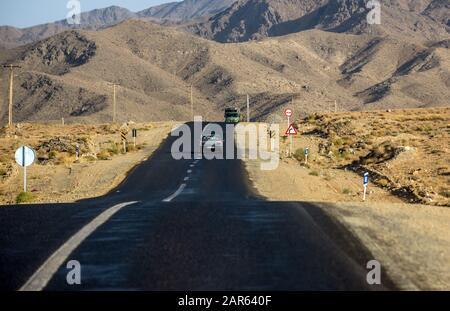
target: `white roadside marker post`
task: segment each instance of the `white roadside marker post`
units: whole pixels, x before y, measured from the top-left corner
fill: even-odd
[[[127,141],[126,135],[128,134],[123,131],[121,131],[121,139],[123,143],[123,149],[125,154],[127,153],[127,149],[126,147]]]
[[[269,127],[269,133],[271,145],[271,147],[270,151],[273,152],[275,151],[275,135],[276,133],[273,129],[272,131],[273,127],[273,124],[271,123]]]
[[[77,162],[79,159],[79,153],[80,149],[79,148],[79,144],[76,144],[75,150],[76,160]]]
[[[305,164],[308,164],[309,150],[309,148],[305,148]]]
[[[364,186],[363,201],[366,201],[367,187],[368,187],[369,179],[369,174],[367,171],[364,175]]]
[[[133,129],[132,132],[134,147],[135,149],[136,147],[136,143],[137,133],[137,129]]]

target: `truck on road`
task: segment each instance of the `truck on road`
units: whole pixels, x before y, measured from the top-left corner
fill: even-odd
[[[241,120],[241,114],[239,109],[237,108],[229,108],[225,109],[225,123],[239,123]]]

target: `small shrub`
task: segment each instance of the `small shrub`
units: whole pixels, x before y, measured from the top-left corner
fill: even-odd
[[[57,158],[58,154],[58,152],[53,150],[49,152],[48,156],[49,160],[53,160]]]
[[[311,176],[317,176],[315,177],[319,176],[319,172],[315,171],[312,171],[308,174]]]
[[[0,177],[3,177],[7,175],[7,170],[2,168],[0,168]]]
[[[0,155],[0,163],[6,163],[10,162],[10,157],[6,155]]]
[[[120,152],[118,145],[116,143],[112,142],[110,146],[110,148],[108,148],[108,152],[112,155],[118,155]]]
[[[105,160],[109,160],[111,155],[110,154],[107,150],[101,150],[100,153],[97,154],[97,158],[100,160],[105,161]]]
[[[348,195],[352,194],[352,190],[348,188],[344,188],[342,191],[343,194]]]
[[[84,160],[88,162],[94,162],[98,159],[95,157],[90,155],[90,156],[83,157]]]
[[[334,140],[333,139],[332,144],[337,147],[341,147],[343,144],[343,140],[339,138],[338,138]]]
[[[28,192],[22,192],[18,194],[16,198],[16,202],[17,204],[26,203],[30,202],[34,200],[34,195]]]
[[[56,160],[55,163],[58,164],[62,164],[67,165],[73,162],[72,159],[69,154],[65,153],[62,153],[58,155]]]
[[[131,152],[136,151],[137,147],[134,146],[134,144],[129,144],[127,147],[127,152]]]
[[[444,189],[440,191],[439,194],[440,195],[447,198],[450,198],[450,190],[448,189]]]
[[[297,149],[294,153],[293,156],[296,160],[297,160],[301,162],[304,162],[305,160],[305,154],[303,153],[306,151],[302,148]]]
[[[387,187],[389,185],[389,181],[388,180],[383,178],[383,179],[378,180],[378,184],[382,187]]]

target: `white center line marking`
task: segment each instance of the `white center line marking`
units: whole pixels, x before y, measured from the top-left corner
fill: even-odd
[[[185,180],[183,181],[188,181],[189,179],[189,177],[187,177],[183,179]]]
[[[174,194],[167,198],[162,201],[164,202],[170,202],[174,199],[179,195],[182,193],[186,186],[186,184],[181,184],[181,186],[179,188]]]
[[[190,174],[192,173],[192,170],[188,170],[187,173]]]
[[[57,271],[75,249],[99,227],[109,220],[110,218],[124,207],[138,203],[139,202],[129,202],[116,205],[108,209],[98,216],[69,239],[42,264],[38,269],[20,289],[19,291],[40,291],[44,289]]]

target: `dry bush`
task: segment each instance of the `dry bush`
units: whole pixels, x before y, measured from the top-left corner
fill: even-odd
[[[18,194],[16,198],[16,203],[18,204],[31,202],[35,199],[33,194],[28,192],[22,192]]]
[[[450,198],[450,189],[441,189],[440,193],[439,191],[439,195],[440,195],[446,198]]]
[[[311,176],[315,176],[315,177],[319,176],[319,172],[314,170],[315,171],[312,171],[308,174]]]
[[[117,143],[111,142],[110,147],[106,150],[112,155],[118,155],[120,152],[120,148]]]
[[[111,155],[108,150],[104,149],[102,149],[97,155],[98,160],[103,160],[101,161],[110,160],[111,156]]]
[[[305,160],[305,150],[302,148],[297,149],[294,153],[293,156],[296,160],[297,160],[301,162],[304,162]]]
[[[55,164],[60,165],[68,165],[74,162],[71,156],[67,153],[59,153],[57,157],[55,163]]]
[[[387,187],[389,185],[389,181],[388,180],[383,178],[383,179],[378,180],[377,183],[379,185],[382,187]]]

